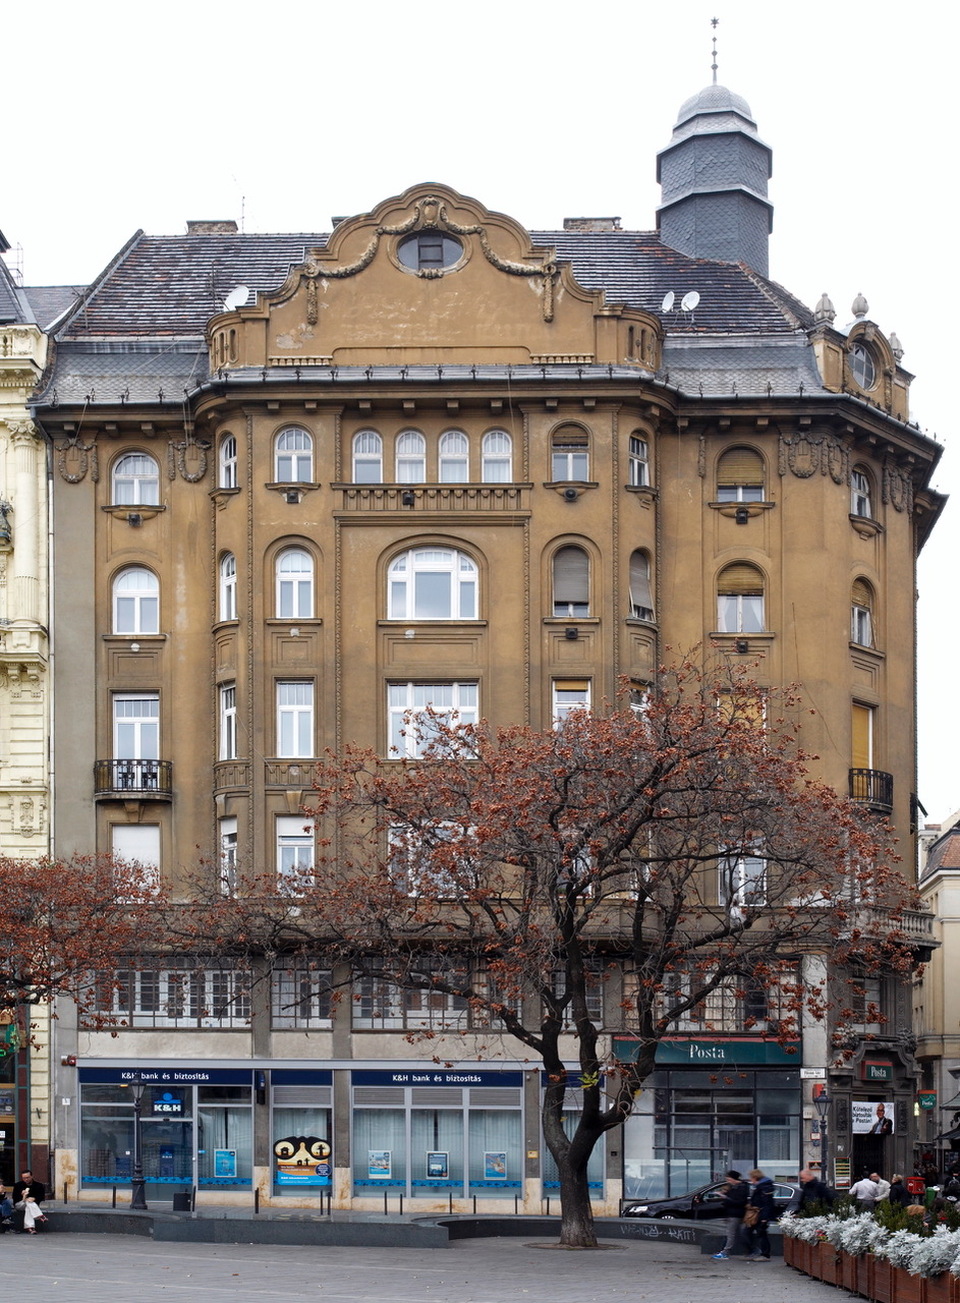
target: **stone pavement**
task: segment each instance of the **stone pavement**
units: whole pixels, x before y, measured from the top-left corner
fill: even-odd
[[[194,1303],[269,1303],[316,1299],[328,1303],[592,1303],[645,1303],[846,1303],[854,1296],[789,1270],[779,1261],[748,1265],[741,1257],[716,1263],[693,1247],[653,1241],[610,1241],[607,1252],[576,1252],[547,1247],[551,1241],[498,1238],[458,1241],[445,1250],[365,1249],[342,1247],[158,1243],[134,1236],[52,1233],[35,1236],[4,1235],[0,1240],[0,1296],[28,1298],[33,1303]]]

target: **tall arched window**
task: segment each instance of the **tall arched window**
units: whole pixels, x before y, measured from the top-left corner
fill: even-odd
[[[313,438],[307,431],[299,427],[291,427],[282,431],[277,435],[275,447],[275,479],[277,483],[294,482],[308,483],[313,481]]]
[[[219,570],[219,617],[221,621],[233,620],[237,618],[237,574],[236,559],[233,553],[225,553],[221,559]]]
[[[512,438],[505,430],[492,430],[484,435],[482,443],[482,480],[486,483],[509,483],[513,480],[512,461]]]
[[[120,457],[114,464],[112,478],[113,500],[114,504],[149,505],[159,505],[159,466],[154,457],[143,453],[129,453]]]
[[[478,571],[476,563],[467,555],[455,549],[434,547],[412,549],[398,557],[391,563],[388,573],[388,619],[447,620],[471,620],[477,618],[478,600]]]
[[[553,559],[553,616],[558,617],[586,617],[590,615],[589,570],[589,557],[585,550],[576,546],[564,546],[556,552]]]
[[[299,548],[288,548],[278,555],[276,565],[276,617],[281,618],[311,618],[314,613],[313,586],[314,569],[312,556],[306,550]]]
[[[587,481],[589,477],[589,438],[586,431],[576,426],[567,426],[559,429],[553,434],[551,452],[553,481]]]
[[[426,448],[424,436],[416,431],[405,431],[398,436],[396,443],[396,483],[422,483],[425,479],[425,458]]]
[[[383,478],[383,452],[381,436],[374,430],[363,430],[354,435],[353,444],[353,483],[363,484],[381,483]]]
[[[874,600],[872,587],[864,579],[858,579],[853,582],[851,597],[851,642],[864,647],[874,647],[874,621],[873,616]]]
[[[765,487],[764,464],[762,458],[754,449],[739,447],[727,450],[718,461],[716,493],[718,502],[741,502],[764,501]]]
[[[115,578],[113,584],[113,633],[126,635],[146,635],[159,633],[159,581],[152,572],[142,567],[133,567],[120,572]]]
[[[224,488],[236,488],[238,484],[237,443],[235,436],[227,435],[221,441],[219,448],[219,487]]]
[[[441,437],[439,444],[439,479],[441,483],[463,483],[469,481],[469,446],[466,434],[457,430],[446,431]]]
[[[764,581],[761,572],[753,566],[745,563],[728,566],[718,577],[718,631],[729,633],[754,633],[764,630]]]
[[[637,550],[632,553],[630,560],[630,609],[632,617],[649,621],[654,620],[654,609],[652,593],[650,563],[648,555],[643,550]]]

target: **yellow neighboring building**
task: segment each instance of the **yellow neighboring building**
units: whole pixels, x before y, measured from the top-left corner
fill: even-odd
[[[27,407],[47,362],[47,339],[23,290],[17,284],[1,256],[10,248],[0,232],[0,855],[33,859],[48,854],[51,828],[49,777],[50,693],[48,625],[48,508],[46,447]],[[37,1154],[45,1167],[49,1136],[49,1020],[46,1008],[30,1011],[40,1049],[9,1052],[0,1059],[0,1175],[9,1182]]]

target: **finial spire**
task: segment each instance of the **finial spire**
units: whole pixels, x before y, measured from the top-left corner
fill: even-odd
[[[712,41],[712,81],[715,86],[717,83],[717,73],[718,69],[717,56],[717,46],[716,29],[719,23],[719,19],[715,17],[711,19],[711,25],[714,30]]]

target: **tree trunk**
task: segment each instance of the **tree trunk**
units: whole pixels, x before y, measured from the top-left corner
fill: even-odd
[[[561,1220],[560,1243],[565,1246],[576,1248],[597,1248],[598,1244],[588,1185],[587,1169],[588,1153],[580,1162],[574,1161],[572,1148],[562,1161],[558,1162],[561,1202]]]

